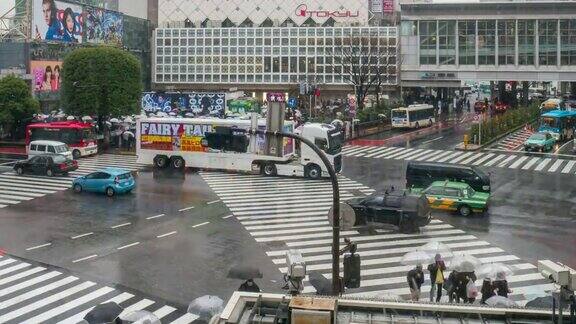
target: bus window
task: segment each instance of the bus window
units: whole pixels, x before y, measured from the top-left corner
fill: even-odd
[[[392,118],[401,118],[406,119],[407,117],[407,115],[406,110],[393,110],[392,113]]]

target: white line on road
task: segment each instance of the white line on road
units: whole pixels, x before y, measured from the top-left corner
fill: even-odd
[[[110,228],[114,229],[130,225],[132,224],[130,222],[126,222],[128,223],[125,223],[113,226]]]
[[[140,244],[140,242],[135,242],[133,243],[116,248],[118,249],[116,250],[120,250],[130,247]]]
[[[234,215],[230,214],[232,215],[228,215],[221,218],[226,219],[231,217]]]
[[[221,200],[215,200],[213,201],[207,202],[206,204],[208,205],[216,203],[220,201]]]
[[[87,236],[95,234],[92,232],[87,232],[89,233],[79,234],[81,235],[72,236],[71,239],[76,239]]]
[[[202,226],[211,223],[209,222],[202,222],[204,223],[197,224],[192,226],[192,228],[194,228]]]
[[[440,136],[440,137],[426,141],[422,142],[422,144],[425,144],[439,140],[443,138],[443,136]]]
[[[156,236],[157,238],[161,238],[172,235],[177,233],[177,231],[174,231],[167,233]]]
[[[189,210],[195,208],[194,206],[190,206],[192,207],[188,207],[180,209],[177,211],[181,212]]]
[[[83,261],[94,258],[98,256],[97,254],[95,254],[82,258],[75,260],[72,261],[72,263],[75,263]]]
[[[38,249],[44,247],[46,247],[52,245],[52,243],[48,243],[44,244],[36,246],[31,247],[26,249],[26,251],[28,251]]]
[[[165,216],[165,214],[160,214],[159,215],[151,216],[146,218],[147,220],[148,218],[148,220],[157,218]]]

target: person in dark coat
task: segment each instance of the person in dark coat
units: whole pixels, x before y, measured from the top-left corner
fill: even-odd
[[[442,294],[442,290],[445,279],[444,278],[444,272],[446,268],[445,264],[440,254],[435,254],[435,263],[428,265],[427,269],[430,273],[431,285],[431,289],[430,300],[433,301],[434,292],[434,288],[436,291],[436,302],[440,301]]]
[[[503,297],[508,298],[508,293],[512,293],[512,290],[509,289],[507,281],[504,272],[499,272],[498,274],[497,272],[496,280],[494,280],[493,285],[494,290],[497,295]]]
[[[459,272],[456,279],[457,283],[456,284],[456,292],[456,297],[458,303],[460,298],[465,303],[473,303],[476,298],[469,298],[468,295],[467,286],[470,281],[475,282],[477,278],[474,272]]]
[[[422,270],[422,265],[418,264],[414,269],[410,270],[407,274],[407,279],[411,294],[411,301],[418,301],[420,296],[421,287],[424,282],[424,274]]]
[[[253,292],[258,292],[262,291],[260,289],[253,280],[254,279],[248,279],[239,287],[238,291]]]
[[[453,270],[448,277],[443,287],[447,290],[447,294],[449,299],[449,303],[453,303],[454,301],[459,302],[459,299],[456,294],[457,282],[457,276],[458,272],[457,270]]]
[[[493,286],[492,282],[490,278],[485,278],[482,285],[481,290],[482,297],[481,298],[481,304],[486,304],[486,300],[491,297],[495,295]]]

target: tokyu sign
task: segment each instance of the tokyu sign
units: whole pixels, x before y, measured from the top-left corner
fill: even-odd
[[[327,10],[310,10],[306,4],[300,4],[295,11],[296,16],[303,17],[315,17],[326,18],[330,17],[335,18],[346,18],[359,17],[359,10],[354,11],[348,10],[333,10],[335,11]]]

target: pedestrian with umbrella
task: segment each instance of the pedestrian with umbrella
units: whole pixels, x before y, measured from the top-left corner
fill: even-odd
[[[493,283],[494,290],[498,296],[504,297],[507,298],[509,293],[512,293],[512,290],[508,288],[508,283],[506,279],[506,273],[502,271],[503,272],[498,272],[496,278]]]
[[[122,323],[122,321],[119,317],[123,310],[123,308],[114,302],[108,302],[106,303],[100,304],[91,309],[83,318],[87,323],[91,324],[114,323]]]
[[[318,295],[331,295],[332,289],[332,284],[330,280],[325,277],[319,272],[314,271],[316,272],[311,272],[308,276],[309,283],[315,288],[317,296]]]
[[[481,289],[482,298],[481,296],[481,304],[486,304],[486,300],[494,296],[495,296],[494,290],[491,278],[485,277]]]
[[[259,269],[251,266],[238,266],[230,269],[227,276],[228,278],[235,279],[245,280],[240,286],[238,290],[240,291],[255,292],[259,292],[261,291],[257,284],[254,281],[255,278],[262,278],[263,276]]]
[[[194,299],[189,305],[187,312],[199,316],[199,319],[209,320],[215,315],[221,313],[224,307],[224,302],[220,297],[210,295],[206,295],[201,297]]]
[[[417,264],[414,268],[407,273],[407,279],[411,294],[411,301],[418,301],[420,297],[421,287],[424,282],[424,274],[422,270],[422,264]]]
[[[440,301],[442,294],[442,288],[445,280],[444,276],[444,272],[446,269],[445,263],[442,257],[439,253],[435,255],[435,263],[429,264],[427,268],[430,274],[431,284],[430,301],[433,301],[434,296],[434,292],[436,289],[436,302]]]

